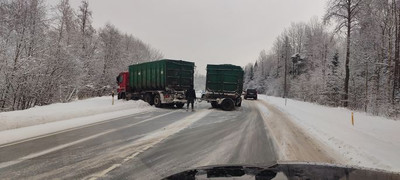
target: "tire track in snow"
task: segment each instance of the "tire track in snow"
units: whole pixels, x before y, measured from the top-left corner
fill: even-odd
[[[305,161],[320,162],[337,163],[342,161],[334,152],[333,150],[326,147],[321,143],[309,136],[305,133],[298,127],[282,112],[265,101],[261,100],[257,102],[259,108],[263,115],[266,126],[271,132],[276,145],[277,150],[275,151],[279,152],[280,160],[287,161]],[[263,111],[264,107],[268,109],[268,111]]]
[[[31,154],[11,161],[0,163],[0,169],[4,168],[23,162],[23,161],[31,159],[47,154],[66,148],[89,140],[105,135],[121,130],[126,129],[139,124],[153,120],[174,113],[174,111],[173,111],[161,115],[155,116],[151,118],[126,126],[119,128],[112,129],[105,132],[99,133],[82,139],[65,144],[61,145],[42,151]]]
[[[122,165],[126,162],[133,159],[142,152],[143,152],[157,144],[163,140],[174,134],[175,134],[189,126],[195,122],[203,118],[212,111],[203,109],[199,111],[192,115],[186,117],[165,127],[155,131],[137,140],[132,143],[119,148],[115,150],[108,154],[111,159],[113,155],[117,153],[121,155],[126,156],[120,163],[113,164],[109,167],[101,171],[83,178],[84,179],[88,179],[93,180],[104,177],[110,172],[116,169]]]

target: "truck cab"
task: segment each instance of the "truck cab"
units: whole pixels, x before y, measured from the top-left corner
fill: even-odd
[[[121,72],[116,78],[118,86],[117,90],[118,94],[118,99],[125,99],[126,97],[126,92],[128,91],[129,85],[129,73],[127,72]]]

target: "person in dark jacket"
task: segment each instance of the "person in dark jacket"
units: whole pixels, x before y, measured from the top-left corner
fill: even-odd
[[[188,90],[187,90],[185,94],[187,102],[187,109],[189,109],[189,105],[190,103],[193,111],[194,105],[194,101],[196,98],[195,90],[194,89],[192,84]]]

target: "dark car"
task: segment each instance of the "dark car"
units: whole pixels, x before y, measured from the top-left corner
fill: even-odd
[[[255,89],[247,89],[247,90],[244,96],[244,99],[248,99],[251,98],[255,100],[257,100],[257,90]]]

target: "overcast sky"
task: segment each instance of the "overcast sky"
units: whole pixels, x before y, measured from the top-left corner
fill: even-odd
[[[254,62],[262,49],[269,50],[277,36],[292,22],[307,22],[314,16],[322,17],[327,0],[89,0],[89,5],[93,12],[93,24],[95,28],[102,27],[108,22],[114,25],[123,32],[129,33],[149,44],[163,53],[165,58],[186,60],[195,62],[199,72],[205,74],[205,64],[234,64],[243,66],[250,62]],[[71,4],[75,8],[79,7],[80,0],[71,0]]]

